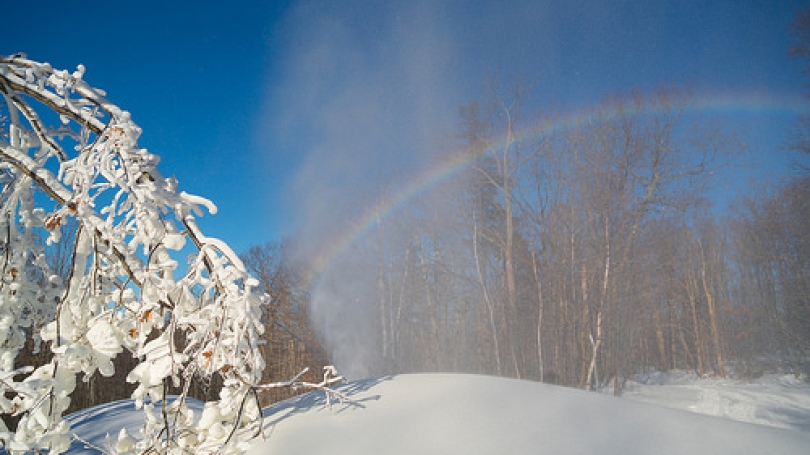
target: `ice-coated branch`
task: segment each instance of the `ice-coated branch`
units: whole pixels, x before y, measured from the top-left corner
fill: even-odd
[[[292,386],[298,389],[305,389],[322,390],[326,394],[327,405],[331,410],[332,400],[332,396],[337,397],[340,402],[352,402],[347,396],[332,388],[336,384],[343,382],[344,378],[338,374],[334,366],[329,365],[324,367],[323,379],[320,383],[296,382]]]
[[[263,390],[275,388],[291,387],[298,390],[320,390],[325,393],[327,401],[327,406],[331,409],[332,397],[337,397],[340,402],[349,402],[353,401],[349,397],[334,389],[332,387],[345,381],[345,379],[339,374],[334,366],[329,365],[324,367],[323,380],[318,383],[299,381],[300,378],[310,370],[306,367],[293,378],[287,381],[283,381],[260,385],[254,388],[258,390]]]
[[[107,100],[104,93],[84,82],[84,66],[71,73],[17,55],[0,59],[0,301],[0,413],[21,417],[15,429],[0,423],[0,446],[12,454],[43,450],[57,454],[69,447],[68,426],[63,417],[78,373],[112,375],[115,371],[113,359],[122,354],[140,360],[126,378],[137,386],[132,396],[146,417],[140,441],[123,432],[115,446],[118,453],[236,453],[243,449],[245,440],[254,436],[261,416],[256,391],[266,387],[305,387],[326,390],[339,379],[332,368],[319,384],[298,383],[300,375],[284,383],[260,385],[264,363],[259,347],[263,326],[260,320],[266,297],[253,291],[258,284],[226,242],[204,235],[195,221],[206,210],[213,214],[217,209],[209,200],[180,191],[176,179],[164,177],[157,169],[159,158],[136,144],[141,131],[127,112]],[[37,238],[46,237],[49,245],[63,241],[60,227],[73,218],[77,227],[67,276],[57,276],[45,260],[45,246]],[[191,380],[219,376],[223,384],[219,399],[205,404],[205,413],[195,421],[185,404]],[[14,361],[28,337],[51,343],[52,361],[36,368],[14,369]],[[188,257],[187,239],[194,251],[186,269],[175,256]],[[170,402],[165,399],[169,385],[181,395]],[[62,124],[53,128],[43,119],[58,118]]]

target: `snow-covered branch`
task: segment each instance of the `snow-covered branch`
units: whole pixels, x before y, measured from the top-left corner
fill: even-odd
[[[103,92],[85,83],[83,65],[71,73],[20,56],[0,57],[0,301],[0,414],[21,417],[14,429],[0,422],[0,446],[12,453],[43,450],[58,453],[69,447],[68,424],[62,419],[78,374],[112,376],[117,355],[133,356],[139,360],[126,379],[138,386],[132,396],[147,418],[140,441],[123,432],[116,450],[121,453],[194,451],[200,453],[239,453],[245,440],[253,435],[261,412],[255,399],[265,365],[259,347],[263,327],[259,319],[267,298],[252,291],[258,284],[226,243],[203,235],[195,218],[217,210],[213,202],[178,190],[177,180],[164,177],[157,169],[159,158],[136,144],[141,131],[126,112],[108,101]],[[68,276],[58,276],[47,262],[42,237],[49,245],[63,241],[60,227],[75,219],[76,230]],[[217,376],[223,385],[218,401],[208,402],[200,420],[194,420],[185,403],[191,381]],[[15,369],[15,360],[28,338],[47,343],[53,354],[51,361],[36,368]],[[187,239],[194,250],[186,270],[174,256],[188,254]],[[322,383],[306,386],[325,390],[334,383],[334,372],[329,372]],[[53,128],[42,118],[60,118],[62,125]],[[181,391],[171,402],[165,398],[168,389]],[[296,379],[283,386],[297,386]]]

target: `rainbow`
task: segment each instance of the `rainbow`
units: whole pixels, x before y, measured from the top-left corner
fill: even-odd
[[[487,149],[480,149],[472,153],[456,154],[456,158],[445,161],[412,179],[391,197],[377,204],[369,210],[309,262],[304,283],[310,285],[317,282],[318,278],[328,269],[330,265],[360,239],[366,236],[380,220],[395,212],[416,196],[430,189],[464,169],[484,153]],[[704,98],[688,107],[687,112],[701,112],[711,114],[756,115],[810,115],[810,101],[801,95],[789,99],[781,98],[765,93],[751,93],[744,96],[727,95]],[[572,129],[587,123],[609,121],[620,113],[616,110],[601,110],[590,107],[579,111],[574,111],[521,132],[512,139],[517,142]],[[650,103],[635,111],[637,115],[653,114],[662,110],[660,105]]]

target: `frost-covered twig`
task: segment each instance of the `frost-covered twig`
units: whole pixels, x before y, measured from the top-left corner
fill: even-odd
[[[93,449],[99,453],[104,454],[110,454],[110,452],[100,447],[95,445],[83,438],[77,434],[72,432],[70,433],[71,438],[79,442],[85,446],[85,448]]]
[[[327,406],[331,408],[332,403],[331,398],[336,397],[342,402],[351,402],[352,400],[344,394],[332,388],[333,385],[339,384],[345,381],[343,377],[339,375],[335,367],[330,365],[323,367],[324,371],[323,380],[318,383],[307,382],[298,380],[310,370],[306,367],[293,378],[287,381],[283,381],[255,386],[254,388],[258,390],[266,390],[276,388],[282,388],[291,387],[295,390],[321,390],[326,394],[327,402]]]
[[[287,381],[283,381],[259,385],[255,386],[256,389],[261,390],[266,390],[275,388],[279,388],[294,387],[298,384],[297,380],[309,371],[309,367],[305,368],[294,377]]]
[[[324,366],[324,372],[323,379],[320,383],[300,382],[295,382],[292,386],[296,389],[309,389],[322,390],[326,396],[327,405],[331,410],[332,402],[332,396],[337,397],[340,402],[351,402],[352,400],[344,394],[332,388],[333,385],[344,382],[344,378],[338,374],[334,366]]]

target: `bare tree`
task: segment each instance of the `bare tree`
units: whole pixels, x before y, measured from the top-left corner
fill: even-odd
[[[800,376],[810,343],[810,338],[806,329],[810,323],[810,277],[809,271],[810,243],[806,227],[810,219],[810,187],[810,178],[804,177],[790,183],[775,194],[755,199],[749,197],[732,220],[735,257],[734,263],[738,270],[738,319],[738,330],[747,336],[743,340],[749,351],[742,354],[750,360],[755,355],[776,354],[790,364],[795,375]]]
[[[318,367],[316,371],[311,371],[300,377],[311,382],[318,380],[318,371],[331,364],[327,353],[310,322],[310,296],[303,282],[301,271],[292,260],[291,243],[289,239],[283,239],[278,242],[268,242],[262,245],[253,246],[240,256],[246,268],[259,282],[257,290],[264,293],[269,298],[262,317],[264,327],[262,351],[267,364],[263,374],[263,383],[281,382],[288,378],[293,377],[308,367]],[[263,406],[296,395],[302,391],[289,388],[262,389],[261,400]]]
[[[504,317],[511,328],[507,329],[508,351],[512,361],[512,371],[517,378],[522,376],[519,335],[513,324],[519,320],[519,296],[516,245],[522,242],[518,219],[518,187],[527,164],[545,148],[544,136],[520,137],[521,128],[530,126],[522,119],[524,104],[528,101],[529,90],[524,84],[518,83],[505,92],[494,82],[490,84],[485,110],[481,110],[478,103],[472,103],[462,108],[461,113],[470,154],[476,156],[473,167],[478,177],[479,192],[485,205],[478,209],[473,221],[476,233],[497,246],[501,259],[504,296]],[[494,319],[493,299],[486,298],[490,319]],[[497,213],[488,213],[481,209],[486,206],[497,207]],[[484,274],[479,270],[479,279],[485,288]],[[496,215],[498,220],[488,221],[485,217]],[[476,244],[476,258],[481,257]],[[485,230],[479,228],[489,225]]]

